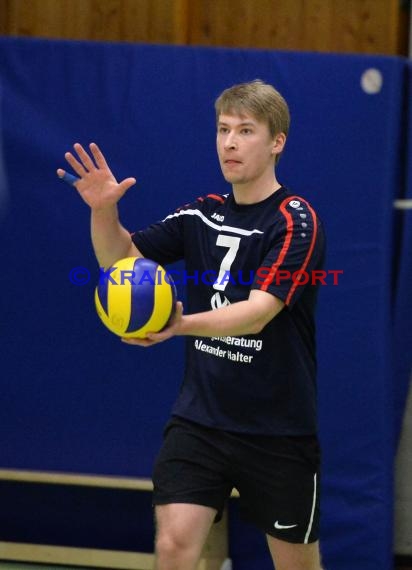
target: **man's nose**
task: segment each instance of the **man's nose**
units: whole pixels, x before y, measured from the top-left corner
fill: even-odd
[[[225,149],[236,149],[237,146],[236,137],[235,133],[229,133],[226,138],[225,143]]]

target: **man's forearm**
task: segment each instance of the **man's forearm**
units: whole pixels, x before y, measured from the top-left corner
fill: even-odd
[[[273,297],[268,301],[263,298],[263,304],[260,299],[257,303],[250,300],[242,301],[219,309],[214,311],[208,311],[184,316],[181,323],[178,334],[182,335],[211,337],[218,336],[237,336],[247,334],[255,334],[260,332],[266,324],[280,312],[284,306],[283,302]]]
[[[107,268],[113,265],[116,261],[129,255],[132,248],[132,242],[129,232],[120,224],[117,207],[115,206],[102,210],[92,210],[91,215],[91,237],[94,250],[99,266]]]

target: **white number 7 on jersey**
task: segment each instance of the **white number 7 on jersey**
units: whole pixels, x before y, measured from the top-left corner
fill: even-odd
[[[240,243],[240,237],[229,236],[227,235],[219,234],[216,244],[220,246],[229,248],[221,263],[218,276],[213,286],[214,290],[224,291],[229,281],[228,277],[230,273],[230,269],[236,256]]]

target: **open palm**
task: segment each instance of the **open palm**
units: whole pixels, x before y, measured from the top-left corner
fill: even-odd
[[[95,143],[91,143],[89,147],[91,155],[77,142],[74,147],[78,157],[68,151],[65,155],[65,159],[80,178],[73,184],[85,202],[93,209],[97,210],[107,208],[115,205],[130,187],[136,183],[135,178],[128,178],[118,183],[111,171],[101,151]],[[58,169],[57,173],[59,177],[63,177],[66,172],[62,169]]]

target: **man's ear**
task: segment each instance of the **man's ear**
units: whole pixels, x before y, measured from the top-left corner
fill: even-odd
[[[284,148],[286,141],[286,135],[283,133],[278,133],[275,137],[273,142],[272,153],[273,154],[278,154],[282,152]]]

